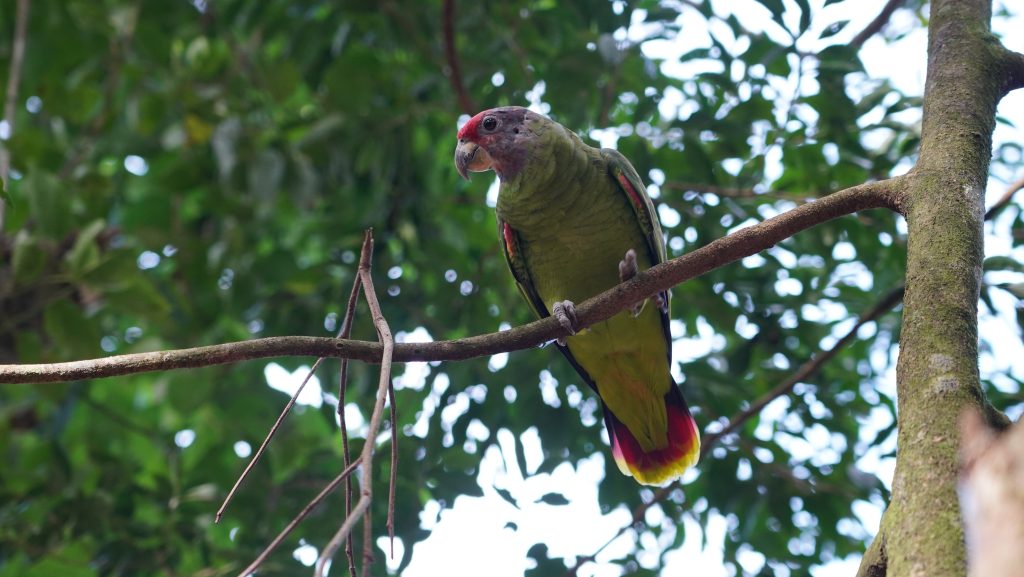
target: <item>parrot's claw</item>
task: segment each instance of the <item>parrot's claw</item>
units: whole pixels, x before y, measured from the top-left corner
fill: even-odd
[[[638,274],[639,270],[637,262],[635,250],[631,248],[625,253],[624,257],[619,263],[619,274],[620,282],[625,282],[633,278]],[[640,301],[632,306],[629,310],[634,317],[639,315],[644,305],[644,301]]]
[[[625,282],[635,277],[639,271],[636,254],[635,250],[631,248],[625,253],[624,257],[619,263],[619,272],[620,282]],[[650,298],[658,309],[664,312],[668,312],[668,292],[661,292]],[[638,317],[643,308],[645,301],[640,301],[632,306],[629,310],[634,317]]]
[[[663,312],[668,312],[668,307],[669,301],[667,292],[658,292],[652,299],[659,310]]]
[[[639,270],[636,258],[636,254],[635,250],[631,248],[625,254],[624,258],[619,263],[619,272],[620,282],[625,282],[635,277]]]
[[[562,327],[572,335],[576,335],[578,324],[578,320],[576,315],[574,303],[566,299],[565,301],[555,302],[552,307],[552,314],[558,321]],[[557,343],[563,347],[566,343],[566,337],[562,336],[557,339]]]

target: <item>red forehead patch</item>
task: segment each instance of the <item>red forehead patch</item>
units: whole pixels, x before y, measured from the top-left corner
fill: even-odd
[[[482,111],[470,119],[458,132],[457,137],[459,140],[468,139],[473,140],[477,138],[477,129],[484,116],[490,111]]]

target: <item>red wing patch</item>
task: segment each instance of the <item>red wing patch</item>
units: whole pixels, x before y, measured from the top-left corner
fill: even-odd
[[[504,237],[506,250],[510,258],[515,257],[516,243],[515,231],[506,223],[503,223],[503,228],[502,233]]]
[[[629,181],[625,174],[621,172],[617,172],[617,178],[621,185],[628,194],[636,207],[642,214],[646,207],[643,200]]]

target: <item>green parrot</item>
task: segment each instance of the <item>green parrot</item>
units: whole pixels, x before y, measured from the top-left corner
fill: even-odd
[[[499,238],[509,267],[521,293],[539,318],[553,315],[573,335],[559,340],[558,347],[586,383],[600,396],[614,458],[620,470],[643,484],[663,484],[678,477],[699,459],[699,430],[678,387],[670,375],[669,293],[665,292],[577,333],[574,304],[594,296],[666,259],[663,236],[653,205],[639,176],[627,159],[615,150],[593,148],[558,123],[523,107],[504,107],[479,112],[458,131],[455,164],[460,175],[468,179],[468,171],[494,170],[500,181],[496,208]]]

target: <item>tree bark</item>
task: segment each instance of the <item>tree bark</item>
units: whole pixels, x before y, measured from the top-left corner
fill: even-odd
[[[968,406],[987,413],[978,370],[977,306],[983,259],[982,228],[985,184],[987,180],[996,107],[1001,94],[1001,47],[990,37],[991,0],[934,0],[931,9],[920,159],[910,174],[904,208],[909,230],[906,292],[900,356],[897,368],[898,410],[898,453],[891,500],[876,539],[883,543],[885,576],[959,576],[967,573],[964,535],[956,491],[959,443],[956,426],[958,416]],[[871,575],[878,575],[879,555],[865,556],[864,563],[874,563]]]

